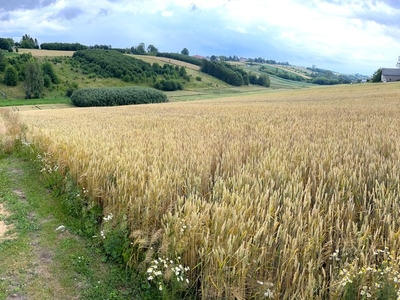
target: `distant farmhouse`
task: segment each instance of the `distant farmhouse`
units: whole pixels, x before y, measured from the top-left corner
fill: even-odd
[[[400,68],[382,68],[382,72],[381,79],[382,82],[387,82],[400,81]]]

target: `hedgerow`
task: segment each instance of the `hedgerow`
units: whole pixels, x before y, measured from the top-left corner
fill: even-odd
[[[113,106],[135,104],[140,104],[155,103],[168,102],[167,96],[162,92],[151,88],[137,87],[125,87],[121,88],[93,88],[79,89],[74,91],[71,96],[71,100],[74,105],[80,107],[105,106]]]
[[[161,57],[169,58],[185,62],[193,64],[201,67],[202,61],[201,59],[186,55],[175,53],[160,52],[156,54],[158,55],[156,56]]]
[[[73,59],[80,63],[80,67],[88,74],[94,73],[105,78],[122,78],[127,75],[132,79],[137,78],[138,82],[143,82],[146,78],[150,78],[152,75],[156,75],[153,71],[150,63],[132,57],[126,56],[119,52],[111,50],[95,50],[82,50],[78,51],[73,54]]]
[[[123,54],[114,50],[105,50],[94,49],[90,50],[83,50],[75,52],[73,56],[73,66],[78,67],[83,70],[83,74],[96,74],[96,76],[107,78],[118,78],[126,82],[134,82],[137,84],[143,84],[150,85],[163,90],[173,90],[182,89],[182,85],[174,84],[176,85],[167,85],[167,89],[163,88],[163,85],[158,84],[154,85],[157,81],[178,81],[179,79],[189,81],[191,77],[188,77],[184,67],[173,66],[168,64],[161,65],[157,63],[151,64],[139,59],[129,56]]]

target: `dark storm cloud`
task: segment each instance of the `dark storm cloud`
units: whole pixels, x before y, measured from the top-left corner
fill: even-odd
[[[84,14],[84,12],[81,8],[77,7],[65,7],[64,9],[60,10],[57,14],[52,17],[55,19],[60,19],[71,20],[76,18],[82,14]]]
[[[7,13],[3,15],[0,15],[0,21],[10,21],[11,18],[9,13]]]
[[[399,22],[400,18],[400,1],[396,0],[385,0],[383,1],[373,1],[364,3],[363,9],[366,9],[362,12],[355,13],[356,17],[366,21],[372,21],[379,24],[399,28],[400,24]],[[381,12],[383,11],[376,12],[380,4],[385,4],[391,8],[389,12]]]
[[[400,27],[399,19],[400,21],[400,1],[396,0],[361,0],[353,2],[355,8],[362,8],[360,9],[353,9],[353,17],[359,19],[363,21],[372,21],[378,24],[389,26]],[[321,0],[321,2],[329,3],[338,6],[344,6],[350,2],[342,0]],[[384,12],[379,10],[383,3],[391,8],[389,12]]]
[[[393,8],[398,9],[400,10],[400,1],[396,0],[383,0],[382,2]]]
[[[0,0],[0,11],[12,11],[22,9],[33,9],[48,6],[58,1],[56,0],[28,0],[30,1],[24,0]]]
[[[100,9],[97,15],[100,16],[108,16],[110,12],[109,10],[105,9]]]

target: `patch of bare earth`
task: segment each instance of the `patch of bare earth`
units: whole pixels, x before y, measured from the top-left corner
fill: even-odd
[[[12,229],[12,225],[7,224],[4,220],[6,218],[7,218],[10,214],[0,202],[0,242],[8,239],[12,239],[13,237],[14,236],[9,236],[8,237],[7,232]]]
[[[6,125],[5,124],[3,120],[1,118],[0,120],[0,135],[5,135],[7,131]]]
[[[7,277],[9,284],[9,288],[11,291],[19,291],[9,295],[6,300],[16,299],[21,300],[30,299],[31,296],[37,299],[36,295],[25,296],[25,293],[20,294],[19,290],[21,286],[27,287],[35,281],[40,281],[44,289],[52,289],[55,293],[62,292],[62,288],[58,281],[54,279],[50,270],[50,266],[53,261],[54,254],[53,251],[41,247],[39,243],[40,236],[36,233],[31,235],[30,244],[31,247],[30,254],[27,254],[25,260],[29,257],[24,268],[19,268],[18,272],[10,270],[10,272]],[[5,224],[3,221],[0,221],[0,241],[4,239],[17,238],[13,236],[6,235],[6,232],[10,230],[13,226]],[[12,192],[18,197],[20,202],[27,202],[26,195],[24,191],[16,187]],[[7,218],[10,214],[1,203],[0,206],[0,217]],[[22,170],[18,169],[11,169],[9,172],[18,176],[22,174]],[[34,212],[28,212],[28,218],[34,220],[36,216]],[[20,276],[22,273],[24,276]]]

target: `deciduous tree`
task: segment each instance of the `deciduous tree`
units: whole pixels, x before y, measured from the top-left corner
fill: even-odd
[[[3,51],[0,50],[0,72],[3,72],[5,70],[6,66],[6,61],[5,56],[3,52]]]
[[[181,52],[182,55],[189,55],[189,50],[187,48],[183,48],[183,50]]]
[[[41,68],[37,60],[33,58],[26,63],[25,68],[25,88],[26,98],[28,99],[35,98],[39,98],[44,88],[44,82],[43,73]]]
[[[58,76],[57,76],[51,63],[49,62],[45,62],[47,63],[42,64],[42,67],[43,75],[47,75],[50,77],[51,81],[51,83],[57,84],[60,82]]]
[[[137,47],[136,49],[139,55],[140,54],[144,54],[146,53],[145,49],[145,45],[142,41]]]
[[[3,80],[6,85],[11,86],[16,86],[18,82],[18,73],[16,69],[12,66],[10,65],[6,67],[5,72],[4,78]]]
[[[371,81],[374,82],[381,82],[382,70],[381,68],[376,71],[375,72],[372,76],[372,77]]]
[[[147,48],[147,53],[155,55],[158,53],[158,49],[153,45],[149,45]]]
[[[20,47],[22,48],[35,49],[39,49],[39,45],[37,40],[35,37],[35,39],[26,34],[22,37],[22,38],[19,44]]]

